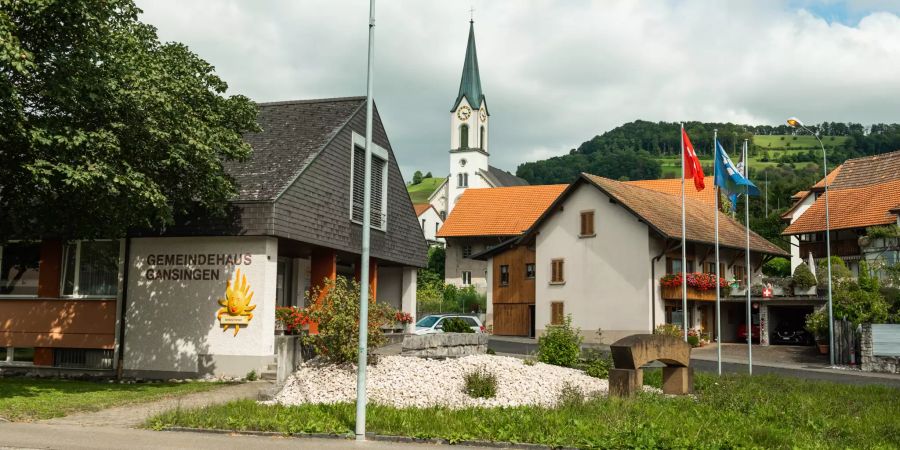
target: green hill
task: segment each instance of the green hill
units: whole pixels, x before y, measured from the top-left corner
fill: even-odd
[[[441,177],[434,177],[430,178],[423,178],[422,183],[406,186],[411,199],[414,204],[421,203],[428,203],[428,197],[436,190],[439,185],[445,181],[445,178]]]

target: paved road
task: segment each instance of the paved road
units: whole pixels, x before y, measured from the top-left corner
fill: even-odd
[[[754,354],[763,357],[770,354],[772,361],[759,361],[754,357],[753,374],[774,374],[816,380],[859,385],[886,385],[900,388],[900,375],[868,373],[857,370],[830,369],[823,365],[811,363],[806,356],[796,363],[792,363],[780,358],[779,353],[790,353],[793,349],[784,349],[780,352],[778,347],[761,348],[757,353],[758,346],[754,346]],[[536,353],[537,347],[535,340],[518,338],[491,338],[488,346],[496,352],[513,355],[530,355]],[[723,347],[723,373],[748,373],[748,365],[742,361],[745,350],[735,346]],[[706,372],[715,372],[717,368],[714,349],[705,348],[697,353],[700,357],[692,357],[691,363],[698,370]]]
[[[137,450],[150,449],[219,450],[244,450],[256,448],[275,449],[316,449],[327,450],[348,449],[387,450],[399,448],[416,450],[421,449],[435,450],[438,446],[431,444],[402,444],[394,442],[367,441],[357,442],[353,440],[306,438],[293,438],[278,436],[255,436],[186,432],[165,432],[113,427],[88,427],[84,426],[42,423],[0,423],[0,448],[29,449],[117,450],[125,448]]]

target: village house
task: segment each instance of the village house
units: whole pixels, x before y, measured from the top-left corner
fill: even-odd
[[[660,323],[682,324],[682,289],[662,286],[659,280],[668,274],[681,273],[681,216],[680,179],[625,182],[584,174],[557,198],[524,234],[473,256],[488,262],[489,310],[495,335],[538,336],[550,325],[560,323],[567,314],[572,316],[574,326],[580,327],[586,341],[608,343],[630,334],[651,332]],[[745,267],[745,228],[727,215],[720,212],[720,271],[723,278],[734,279],[734,288],[724,292],[722,298],[722,341],[739,341],[738,328],[746,323],[745,302],[746,284],[742,280],[749,269],[754,284],[760,279],[762,265],[772,257],[789,255],[783,250],[751,231],[751,267]],[[689,187],[686,203],[687,225],[687,272],[714,273],[714,196],[709,178],[707,190],[698,193]],[[763,336],[763,344],[767,343],[769,321],[810,312],[822,299],[786,296],[779,299],[753,298],[754,337]],[[715,289],[703,291],[691,288],[688,292],[688,325],[713,338],[715,329]]]
[[[414,204],[414,208],[418,219],[419,219],[423,234],[429,245],[436,246],[444,246],[445,242],[444,238],[440,238],[435,235],[443,224],[443,219],[432,205],[428,203]]]
[[[900,224],[900,151],[851,159],[838,166],[828,174],[831,255],[842,258],[854,275],[859,274],[859,261],[865,259],[878,274],[882,266],[900,264],[900,248],[896,240],[869,236],[873,227]],[[783,233],[792,241],[792,270],[802,262],[807,262],[812,254],[813,260],[823,263],[826,256],[825,183],[823,179],[806,191],[796,193],[796,203],[781,217],[790,223]]]
[[[162,232],[136,231],[119,240],[71,241],[49,238],[36,242],[10,242],[0,249],[0,367],[44,367],[120,371],[123,375],[150,378],[182,378],[208,375],[242,377],[253,369],[259,373],[275,362],[275,309],[279,306],[304,305],[304,292],[340,275],[358,278],[360,261],[366,106],[365,97],[261,103],[258,118],[262,131],[244,136],[254,150],[248,161],[224,164],[239,186],[227,219],[204,217],[184,221]],[[371,280],[376,299],[415,316],[416,269],[425,265],[427,247],[377,108],[373,120]]]

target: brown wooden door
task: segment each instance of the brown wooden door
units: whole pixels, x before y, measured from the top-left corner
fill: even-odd
[[[493,322],[494,326],[493,333],[496,335],[511,336],[529,336],[531,324],[531,309],[528,304],[498,304],[494,303],[494,315]]]

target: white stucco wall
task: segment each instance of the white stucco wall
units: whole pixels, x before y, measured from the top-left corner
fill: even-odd
[[[443,223],[437,211],[433,208],[430,208],[418,216],[419,223],[422,228],[425,239],[430,242],[445,242],[445,238],[438,238],[435,236],[437,231]]]
[[[376,298],[378,302],[391,305],[395,309],[401,309],[402,303],[402,295],[404,267],[378,267],[378,282]]]
[[[445,282],[460,287],[464,287],[462,277],[462,271],[470,271],[472,275],[471,279],[472,283],[480,293],[487,293],[487,278],[488,262],[463,257],[462,252],[464,245],[471,245],[473,254],[477,253],[486,249],[486,244],[476,239],[454,238],[448,242],[445,253]]]
[[[799,236],[790,236],[791,248],[791,274],[800,263],[807,261],[808,255],[801,255],[799,247]],[[795,208],[790,217],[790,223],[794,222],[814,203],[816,195],[811,193],[804,198],[799,205]]]
[[[264,237],[192,237],[188,238],[137,238],[132,240],[126,305],[125,370],[223,374],[226,359],[230,365],[236,361],[260,361],[274,354],[274,317],[277,262],[277,239]],[[215,316],[220,307],[218,300],[225,297],[226,283],[234,279],[237,268],[245,276],[253,294],[251,303],[256,305],[252,320],[235,335],[232,327],[225,332]],[[148,276],[148,270],[207,270],[218,275],[217,279],[169,280],[151,279],[159,275]],[[179,264],[148,264],[157,255],[209,255],[215,260],[211,263],[189,265],[183,262]],[[240,263],[218,261],[216,255],[239,255]],[[221,358],[220,367],[215,367],[217,358]],[[244,376],[245,371],[231,375]]]
[[[564,204],[564,210],[555,213],[540,227],[536,242],[536,326],[539,335],[551,321],[551,302],[563,301],[565,315],[572,314],[574,326],[581,328],[586,340],[596,340],[596,330],[603,329],[603,341],[608,343],[626,335],[648,332],[650,327],[650,240],[647,226],[622,207],[609,202],[607,197],[594,187],[584,185],[576,190]],[[584,210],[594,210],[596,237],[580,238],[580,213]],[[564,259],[565,284],[551,285],[551,261],[558,258]]]

